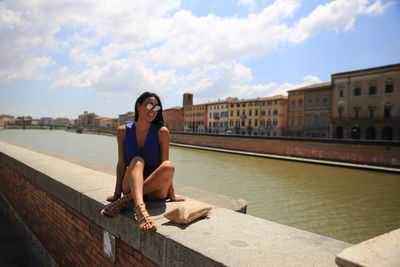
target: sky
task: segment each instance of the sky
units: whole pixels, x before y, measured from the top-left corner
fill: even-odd
[[[76,118],[85,111],[112,118],[132,110],[136,99],[143,91],[151,91],[160,95],[164,109],[182,105],[182,94],[186,92],[194,93],[194,105],[231,97],[244,99],[285,94],[291,89],[322,82],[330,82],[331,74],[400,63],[400,0],[171,0],[79,0],[0,0],[0,114],[19,116]]]

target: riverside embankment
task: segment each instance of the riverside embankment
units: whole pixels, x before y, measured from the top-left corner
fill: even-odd
[[[235,135],[200,134],[184,133],[175,132],[171,134],[171,142],[179,144],[183,144],[241,151],[268,154],[274,156],[284,156],[279,159],[289,159],[298,160],[300,157],[304,162],[308,161],[312,163],[322,163],[326,161],[342,163],[350,163],[354,164],[378,166],[400,169],[400,141],[377,141],[355,140],[324,139],[306,138],[243,136]],[[320,162],[312,161],[314,160],[320,160]]]

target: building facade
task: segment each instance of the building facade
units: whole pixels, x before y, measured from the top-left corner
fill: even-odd
[[[282,95],[276,95],[276,96],[261,98],[260,101],[260,127],[259,134],[265,136],[283,136],[287,135],[287,97]]]
[[[396,64],[385,66],[348,72],[332,74],[332,103],[331,107],[332,119],[332,137],[336,138],[378,140],[400,140],[400,64]]]
[[[300,89],[288,90],[288,112],[287,116],[288,130],[288,136],[296,136],[300,137],[304,136],[304,108],[305,94],[304,90]]]
[[[198,104],[196,105],[185,105],[184,108],[184,132],[201,133],[206,133],[207,117],[207,108],[206,104]]]
[[[208,133],[225,133],[228,129],[228,114],[229,104],[239,99],[230,97],[225,100],[212,102],[207,103],[207,117],[208,125],[207,129]]]
[[[174,107],[163,110],[163,115],[165,126],[170,130],[168,131],[180,132],[184,131],[184,123],[183,108],[178,106]]]
[[[325,83],[319,83],[314,85],[308,86],[303,88],[304,92],[304,137],[326,138],[330,137],[330,130],[331,108],[331,99],[332,89],[330,81]]]
[[[235,101],[229,104],[228,114],[229,128],[234,134],[248,135],[281,136],[286,134],[287,122],[286,124],[287,108],[287,97],[282,95],[278,95],[276,96]]]
[[[133,112],[126,112],[128,113],[120,114],[118,120],[118,125],[128,124],[129,123],[133,123],[134,121],[135,113]]]

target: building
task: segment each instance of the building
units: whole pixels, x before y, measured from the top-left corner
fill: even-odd
[[[52,126],[54,125],[54,121],[53,118],[49,117],[42,117],[40,120],[40,125],[45,126]]]
[[[0,117],[0,126],[12,124],[14,124],[14,116],[3,114],[1,114]]]
[[[107,117],[102,116],[98,116],[93,119],[93,124],[92,126],[97,129],[101,128],[104,129],[110,129],[112,125],[112,119]]]
[[[118,120],[118,125],[129,124],[127,123],[132,123],[134,122],[135,114],[135,113],[130,111],[124,114],[120,114]]]
[[[64,118],[61,117],[57,118],[54,120],[54,125],[57,126],[69,126],[70,124],[70,120],[68,118]]]
[[[304,98],[305,91],[303,90],[294,89],[288,91],[288,113],[287,117],[288,123],[288,135],[291,136],[300,136],[298,137],[304,136],[304,106],[305,96]]]
[[[210,133],[225,133],[228,129],[228,109],[229,104],[233,102],[239,100],[236,98],[229,97],[224,100],[220,101],[208,102],[207,105],[207,119],[208,123],[207,132]]]
[[[183,93],[183,105],[184,127],[184,132],[203,133],[207,132],[206,128],[207,126],[207,108],[206,104],[193,105],[193,93]]]
[[[275,95],[277,96],[265,97],[259,99],[260,103],[260,118],[259,135],[268,136],[283,136],[287,135],[287,115],[288,97],[283,95]]]
[[[332,103],[331,107],[332,121],[332,137],[336,138],[378,140],[400,140],[400,64],[384,66],[354,71],[333,74],[331,78],[332,86]]]
[[[295,89],[289,91],[289,114],[288,118],[289,126],[289,135],[294,136],[302,136],[309,137],[326,138],[330,136],[330,129],[331,97],[332,89],[330,81],[311,85]]]
[[[206,133],[207,117],[207,108],[206,104],[198,104],[196,105],[185,105],[184,108],[184,132],[201,133]]]
[[[89,113],[88,111],[84,111],[84,113],[79,115],[78,118],[78,125],[76,126],[83,127],[93,127],[93,119],[98,116],[94,113]]]
[[[168,131],[179,132],[183,132],[184,130],[184,117],[183,112],[184,114],[183,108],[179,106],[175,106],[177,107],[174,107],[163,110],[163,117],[165,126],[170,130]]]
[[[249,99],[238,100],[229,104],[229,109],[228,113],[229,125],[230,130],[235,134],[249,135],[280,136],[286,134],[287,97],[282,95],[275,95],[277,96]]]

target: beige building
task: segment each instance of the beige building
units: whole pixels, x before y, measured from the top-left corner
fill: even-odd
[[[287,97],[282,95],[277,95],[277,96],[240,100],[235,101],[229,104],[228,117],[230,130],[235,134],[250,135],[277,136],[281,136],[286,134],[286,129],[287,125],[286,121],[287,111]]]
[[[227,98],[227,99],[220,101],[211,102],[207,103],[207,119],[208,123],[207,132],[210,133],[225,133],[228,129],[228,108],[230,103],[237,100],[237,98]]]
[[[384,140],[400,140],[400,64],[396,64],[379,67],[334,74],[332,76],[332,104],[331,108],[332,118],[332,137],[337,138],[353,139]]]

